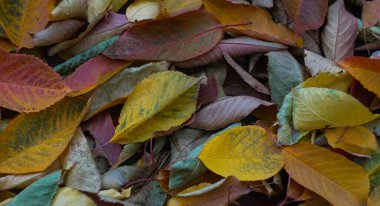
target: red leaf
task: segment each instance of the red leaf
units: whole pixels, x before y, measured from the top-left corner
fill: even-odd
[[[112,45],[103,54],[113,59],[138,60],[155,60],[178,61],[183,61],[203,54],[211,49],[218,43],[222,36],[222,27],[218,21],[209,13],[202,11],[193,11],[178,16],[146,22],[135,26],[128,30]]]
[[[130,64],[130,61],[114,60],[110,59],[102,55],[93,58],[83,64],[77,68],[75,72],[69,75],[65,80],[66,85],[70,87],[73,92],[69,96],[77,96],[81,94],[85,93],[91,90],[102,83],[106,81]]]
[[[0,49],[0,106],[3,107],[20,112],[33,112],[45,109],[63,98],[70,90],[64,83],[58,74],[53,71],[52,68],[47,65],[39,59],[31,55],[17,54],[10,54]]]

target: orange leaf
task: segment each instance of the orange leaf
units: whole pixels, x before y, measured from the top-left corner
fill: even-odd
[[[25,47],[30,48],[34,47],[33,38],[29,35],[35,33],[43,29],[47,25],[48,21],[48,4],[49,0],[0,0],[0,26],[2,27],[12,43],[19,47]]]
[[[362,84],[365,88],[374,93],[379,97],[380,97],[380,59],[370,59],[365,57],[361,57],[357,56],[359,57],[352,57],[342,60],[338,62],[338,65],[349,73]]]
[[[45,109],[63,98],[70,90],[63,82],[58,74],[54,72],[51,68],[39,59],[33,56],[21,54],[10,54],[0,49],[0,106],[13,110],[21,112],[33,112]]]
[[[285,169],[288,173],[290,177],[306,188],[311,190],[320,195],[334,205],[357,206],[366,205],[369,191],[369,181],[368,176],[362,167],[350,161],[343,156],[318,146],[307,144],[299,144],[283,148],[283,152],[285,159]]]
[[[270,14],[264,9],[251,5],[241,4],[237,4],[230,2],[226,0],[203,0],[205,7],[206,11],[213,13],[220,22],[224,25],[231,25],[225,28],[228,31],[236,32],[250,36],[254,38],[270,41],[281,43],[292,46],[301,47],[303,46],[303,42],[302,38],[298,36],[293,32],[283,25],[273,22]],[[248,24],[243,26],[232,26],[237,24]]]

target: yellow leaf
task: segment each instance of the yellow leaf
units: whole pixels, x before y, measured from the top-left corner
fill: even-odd
[[[170,17],[179,15],[184,13],[187,12],[195,10],[200,9],[202,5],[202,1],[200,0],[180,0],[182,1],[174,0],[161,0],[161,8],[160,15],[162,15],[164,17]]]
[[[338,65],[344,69],[349,73],[362,84],[365,88],[374,93],[379,97],[380,97],[380,59],[371,59],[363,57],[351,57],[344,60],[338,62]]]
[[[117,12],[129,1],[127,0],[111,0],[111,7],[112,11]]]
[[[207,142],[199,156],[199,158],[205,165],[209,169],[215,173],[225,177],[234,176],[243,181],[264,180],[276,174],[282,168],[284,161],[281,151],[271,139],[263,128],[256,126],[241,126],[226,131],[218,136]]]
[[[87,99],[81,98],[67,98],[44,110],[36,113],[22,114],[12,120],[0,136],[0,173],[6,173],[19,174],[43,171],[56,160],[61,153],[65,150],[87,109]]]
[[[309,130],[322,129],[328,127],[338,127],[355,126],[363,124],[376,119],[380,115],[374,115],[363,105],[355,98],[341,91],[327,88],[302,88],[294,91],[293,120],[294,125],[297,130]]]
[[[177,196],[179,195],[179,196],[197,191],[207,187],[213,184],[209,183],[200,183],[200,184],[192,186],[178,193]]]
[[[122,200],[128,198],[130,196],[132,187],[130,187],[126,189],[122,189],[122,191],[120,192],[114,189],[103,190],[99,192],[98,193],[99,196],[105,197],[109,198]]]
[[[129,6],[126,11],[126,15],[128,19],[129,22],[133,22],[145,20],[150,19],[154,19],[158,16],[160,9],[160,2],[156,0],[137,0]]]
[[[96,206],[96,204],[92,199],[88,197],[84,194],[74,189],[67,187],[63,187],[58,190],[57,193],[52,201],[51,206],[67,206],[71,205],[86,206]]]
[[[368,176],[362,167],[350,161],[344,157],[327,149],[313,145],[307,144],[299,144],[283,148],[283,152],[285,159],[285,169],[291,178],[306,188],[311,190],[320,195],[334,205],[339,206],[353,206],[366,205],[369,191],[369,181]]]
[[[348,73],[344,72],[340,73],[321,73],[308,79],[302,83],[302,87],[311,87],[328,88],[342,91],[347,93],[350,88],[353,81],[353,79]]]
[[[165,131],[173,127],[178,126],[183,123],[191,117],[195,110],[199,87],[200,83],[199,79],[187,76],[183,73],[171,71],[166,71],[153,74],[139,83],[129,96],[121,112],[119,120],[119,124],[116,128],[114,136],[110,141],[125,144],[137,142],[142,142],[152,137],[156,131]]]
[[[48,21],[48,4],[49,0],[0,0],[0,25],[4,30],[11,42],[20,48],[21,47],[31,48],[34,47],[33,38],[29,35],[35,33],[43,29],[47,25]]]
[[[353,127],[344,127],[329,129],[325,130],[324,134],[327,139],[328,143],[334,148],[339,148],[344,150],[350,153],[356,154],[360,154],[369,155],[379,150],[377,143],[376,138],[372,132],[366,128],[361,126],[357,126]]]
[[[288,28],[281,24],[273,22],[271,16],[267,10],[252,5],[240,4],[236,4],[226,0],[202,0],[205,7],[205,10],[215,15],[218,20],[224,25],[229,25],[231,26],[224,28],[228,31],[236,32],[244,34],[258,39],[276,42],[281,43],[292,46],[301,47],[303,46],[303,42],[302,38],[298,36]],[[237,24],[248,24],[243,26],[232,26]]]

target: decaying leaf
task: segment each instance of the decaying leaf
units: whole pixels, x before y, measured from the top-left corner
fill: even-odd
[[[368,177],[363,168],[340,155],[323,148],[317,146],[306,144],[300,144],[283,148],[283,152],[285,160],[285,169],[292,178],[300,184],[322,196],[334,205],[366,205],[369,191],[369,182]]]
[[[303,47],[303,42],[301,38],[296,35],[290,30],[283,25],[274,23],[271,19],[270,14],[266,10],[252,5],[240,4],[235,4],[229,1],[225,0],[203,0],[204,5],[206,10],[214,14],[223,25],[230,25],[230,27],[225,27],[226,31],[238,32],[254,38],[282,43],[287,45],[299,47]],[[247,24],[243,26],[231,26],[238,24]]]
[[[190,59],[200,55],[208,51],[218,43],[222,35],[222,28],[218,21],[209,13],[202,11],[194,11],[177,16],[149,22],[135,26],[128,30],[112,45],[102,54],[114,59],[137,60],[148,60],[153,61],[157,60],[174,61],[182,61]]]
[[[19,0],[15,1],[11,0],[1,0],[0,3],[1,7],[0,8],[0,25],[4,30],[7,36],[11,41],[14,44],[19,48],[23,47],[30,48],[34,47],[33,39],[30,34],[36,33],[44,29],[48,22],[48,4],[49,0]]]
[[[67,187],[63,187],[63,188],[58,189],[57,193],[51,203],[51,206],[65,206],[73,204],[75,204],[83,206],[96,206],[97,204],[91,199],[84,194],[72,188]]]
[[[59,155],[63,152],[69,143],[75,131],[86,112],[87,99],[81,97],[77,98],[68,98],[43,111],[36,113],[24,114],[20,115],[11,121],[7,128],[0,134],[0,173],[22,174],[26,173],[43,171],[57,159]]]
[[[178,126],[190,118],[195,109],[196,102],[199,88],[199,80],[195,78],[187,76],[179,72],[168,71],[154,74],[140,82],[129,96],[124,106],[119,119],[119,125],[116,127],[115,136],[109,141],[124,144],[144,141],[154,136],[154,132],[167,130],[174,126]]]
[[[295,91],[293,103],[293,120],[296,130],[308,130],[321,129],[329,127],[336,127],[355,126],[369,122],[379,117],[379,115],[374,115],[363,105],[356,99],[341,91],[332,89],[322,88],[302,88]]]
[[[10,54],[0,49],[0,97],[0,106],[21,112],[33,112],[42,110],[50,106],[63,98],[70,90],[63,82],[57,73],[56,73],[47,65],[39,59],[31,55],[17,54]]]
[[[264,129],[257,126],[243,126],[230,129],[209,141],[205,145],[199,157],[206,167],[217,174],[225,177],[234,176],[243,181],[264,180],[276,174],[283,167],[284,160],[279,149],[273,141],[268,133]],[[225,164],[226,160],[228,160],[229,164]]]

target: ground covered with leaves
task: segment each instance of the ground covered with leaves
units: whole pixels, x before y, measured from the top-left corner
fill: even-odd
[[[301,205],[306,206],[380,206],[380,154],[378,143],[380,132],[380,51],[380,1],[350,0],[63,0],[0,0],[0,206],[112,206],[116,205],[139,206],[216,206],[225,205],[248,206],[254,205],[267,206]]]

